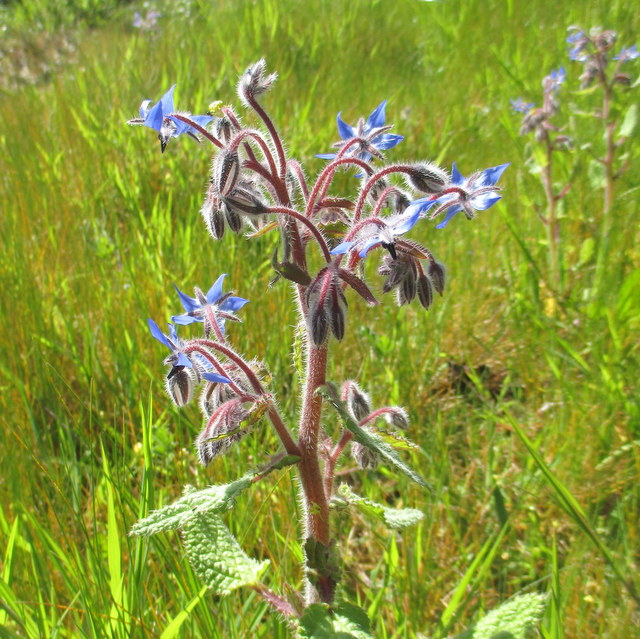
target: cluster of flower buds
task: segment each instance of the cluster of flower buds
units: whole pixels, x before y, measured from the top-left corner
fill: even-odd
[[[376,420],[383,418],[393,429],[406,430],[409,425],[408,415],[402,407],[388,407],[372,410],[370,397],[354,380],[349,380],[343,383],[342,392],[342,398],[351,417],[365,430],[372,430]],[[378,457],[374,451],[358,442],[351,442],[351,455],[361,469],[374,469],[378,464]]]
[[[224,293],[222,288],[225,275],[221,275],[205,294],[196,286],[194,298],[175,288],[186,313],[172,317],[173,324],[169,323],[169,334],[164,334],[152,319],[147,320],[152,336],[170,349],[171,353],[163,362],[171,368],[166,377],[166,391],[177,406],[182,407],[191,401],[199,384],[204,384],[200,397],[200,407],[206,420],[206,426],[195,441],[200,461],[206,465],[215,457],[241,438],[262,415],[266,406],[264,393],[259,392],[262,367],[258,361],[247,362],[225,343],[225,321],[242,321],[235,315],[249,300],[234,296],[231,292]],[[175,325],[187,325],[196,323],[202,323],[205,339],[184,340],[178,337]]]

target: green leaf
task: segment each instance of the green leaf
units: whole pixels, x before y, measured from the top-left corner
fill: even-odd
[[[410,508],[404,509],[391,509],[384,506],[373,501],[359,496],[353,492],[347,484],[342,484],[339,488],[339,494],[362,513],[367,516],[373,517],[392,529],[401,529],[416,524],[424,518],[423,512],[419,510]]]
[[[183,527],[184,544],[190,561],[197,575],[218,595],[224,595],[240,587],[259,583],[261,575],[269,564],[268,560],[260,562],[248,557],[225,525],[220,516],[214,512],[200,513],[186,522]]]
[[[344,402],[340,400],[335,386],[331,382],[327,382],[324,387],[320,388],[316,391],[328,400],[339,414],[345,427],[352,433],[356,441],[365,446],[379,455],[394,467],[402,472],[421,486],[427,486],[426,481],[402,461],[395,451],[378,435],[372,432],[366,430],[359,426],[346,410]]]
[[[620,136],[626,138],[631,137],[636,126],[638,118],[638,105],[634,103],[630,106],[626,112],[622,123],[619,132]]]
[[[546,599],[545,595],[533,593],[515,597],[487,614],[476,624],[474,628],[460,635],[455,639],[526,639],[537,625],[544,610]]]
[[[333,612],[324,604],[313,604],[307,607],[300,621],[299,636],[308,639],[373,639],[370,628],[370,622],[364,610],[352,604],[346,602],[342,602],[333,608]]]
[[[233,507],[237,495],[251,484],[252,476],[248,475],[229,484],[221,485],[215,485],[199,491],[190,486],[185,487],[185,495],[171,504],[153,512],[147,517],[139,521],[131,528],[130,535],[150,535],[170,530],[183,528],[193,519],[206,513],[222,513]]]

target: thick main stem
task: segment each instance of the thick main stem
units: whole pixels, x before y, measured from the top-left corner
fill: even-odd
[[[332,551],[329,512],[329,496],[326,492],[318,451],[318,443],[322,404],[322,397],[315,391],[326,382],[327,346],[316,347],[309,342],[307,354],[307,367],[298,443],[301,458],[298,465],[303,493],[305,525],[305,546],[307,577],[307,588],[306,599],[308,604],[320,601],[328,604],[332,602],[338,578]]]
[[[552,170],[553,146],[547,137],[547,163],[543,170],[543,184],[546,196],[548,208],[547,225],[546,223],[549,255],[549,280],[551,284],[553,294],[557,295],[559,291],[559,270],[558,247],[558,233],[556,211],[557,198],[553,191]]]

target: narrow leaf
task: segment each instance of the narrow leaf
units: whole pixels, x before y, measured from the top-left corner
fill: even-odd
[[[345,427],[352,432],[356,441],[378,454],[390,464],[398,470],[420,485],[426,487],[427,484],[425,480],[402,461],[392,447],[387,444],[380,436],[372,432],[365,430],[356,423],[347,411],[345,407],[345,403],[340,400],[335,385],[327,381],[324,387],[320,388],[316,391],[328,400],[339,414]]]
[[[392,529],[401,529],[416,524],[424,518],[423,512],[419,510],[410,508],[404,509],[391,509],[386,507],[371,500],[361,497],[353,492],[351,490],[347,484],[341,484],[338,493],[350,504],[355,507],[365,515],[376,519]]]
[[[379,303],[364,281],[349,271],[341,268],[338,271],[339,277],[345,282],[365,300],[369,305],[374,306]]]

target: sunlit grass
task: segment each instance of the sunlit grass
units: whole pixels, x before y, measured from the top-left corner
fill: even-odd
[[[552,591],[553,547],[557,548],[561,624],[567,637],[629,637],[636,613],[630,596],[581,527],[557,504],[553,489],[513,431],[506,412],[512,415],[559,481],[569,489],[628,579],[633,581],[638,543],[638,330],[640,326],[640,262],[637,249],[638,172],[630,169],[620,180],[602,298],[591,298],[595,259],[580,260],[584,239],[597,236],[601,196],[589,183],[586,163],[577,162],[561,223],[566,298],[554,302],[546,285],[545,229],[536,217],[544,200],[537,178],[527,172],[525,140],[517,136],[518,118],[509,112],[509,97],[537,97],[542,75],[567,61],[564,40],[568,24],[601,25],[620,31],[622,43],[637,43],[638,17],[627,2],[564,3],[562,14],[552,3],[412,2],[222,2],[192,4],[192,18],[165,15],[158,33],[137,33],[128,26],[134,9],[96,31],[79,33],[77,61],[45,82],[1,95],[0,226],[0,405],[6,453],[0,462],[0,527],[5,555],[0,583],[0,625],[7,636],[158,636],[201,590],[175,534],[142,541],[125,534],[140,515],[178,496],[186,483],[201,486],[234,478],[274,450],[275,437],[264,427],[207,470],[197,467],[191,445],[201,425],[196,407],[177,412],[162,392],[162,348],[148,335],[147,316],[163,322],[177,307],[173,287],[207,286],[223,271],[234,290],[252,300],[231,337],[243,352],[265,359],[286,412],[292,417],[298,390],[283,327],[297,322],[285,285],[267,289],[275,237],[208,239],[198,212],[209,162],[209,149],[190,140],[173,141],[162,156],[152,131],[125,127],[143,98],[156,99],[175,81],[177,105],[202,113],[214,98],[235,104],[234,80],[248,63],[264,56],[281,79],[265,101],[294,155],[304,161],[311,176],[323,165],[313,154],[328,151],[335,136],[335,113],[352,123],[386,98],[388,118],[407,139],[388,156],[456,161],[463,173],[509,161],[503,203],[470,224],[457,217],[443,233],[426,224],[417,234],[448,267],[448,287],[427,315],[414,307],[397,309],[390,298],[373,311],[352,300],[346,342],[337,347],[330,374],[336,380],[358,376],[377,404],[400,402],[413,417],[410,435],[425,452],[412,458],[432,488],[421,491],[386,470],[349,475],[361,493],[389,504],[424,509],[426,522],[399,536],[356,520],[338,520],[339,540],[345,550],[344,592],[370,612],[379,637],[438,636],[440,617],[481,549],[506,530],[487,568],[473,573],[449,632],[456,632],[512,594],[526,590]],[[250,555],[273,560],[268,576],[274,588],[300,583],[295,474],[282,472],[243,497],[227,521]],[[205,595],[181,627],[185,637],[287,637],[286,628],[253,593],[239,592],[221,601]]]

